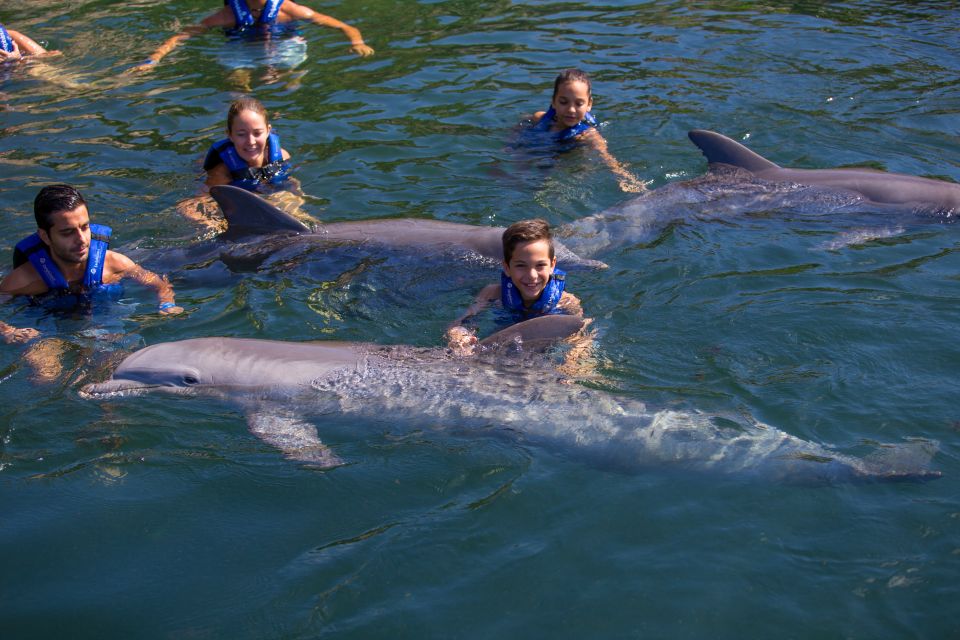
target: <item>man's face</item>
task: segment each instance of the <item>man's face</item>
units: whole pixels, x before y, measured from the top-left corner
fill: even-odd
[[[88,257],[91,238],[91,234],[88,211],[85,205],[81,204],[73,210],[57,213],[52,216],[53,224],[49,230],[38,230],[41,239],[48,244],[54,257],[67,264],[84,264]]]

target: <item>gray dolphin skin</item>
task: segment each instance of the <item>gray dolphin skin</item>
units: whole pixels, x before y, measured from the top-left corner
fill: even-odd
[[[270,241],[255,243],[236,253],[249,257],[272,252],[287,244],[309,244],[318,246],[363,245],[386,248],[414,250],[419,256],[426,253],[439,254],[449,251],[475,254],[499,262],[503,260],[502,243],[503,227],[488,227],[425,219],[375,219],[351,222],[339,222],[325,223],[312,230],[295,218],[275,207],[258,195],[230,185],[212,186],[210,193],[220,207],[228,224],[225,238],[234,240],[252,236],[266,236]],[[605,263],[580,257],[558,242],[555,247],[558,261],[565,267],[606,268]]]
[[[789,182],[846,191],[861,196],[865,204],[881,206],[890,205],[918,212],[950,216],[960,214],[960,184],[909,175],[857,168],[817,169],[801,169],[781,167],[757,154],[741,144],[721,134],[706,130],[693,130],[688,133],[689,138],[703,153],[710,165],[722,164],[744,169],[761,179],[773,182]]]
[[[449,428],[478,435],[506,437],[606,468],[634,472],[668,464],[689,471],[761,476],[766,480],[812,483],[867,480],[919,480],[940,476],[926,467],[937,446],[932,442],[886,445],[864,458],[853,457],[795,437],[761,422],[675,409],[651,410],[642,402],[560,380],[550,355],[533,348],[577,331],[583,324],[578,318],[553,316],[527,321],[484,340],[478,357],[457,358],[445,350],[342,342],[289,343],[280,341],[226,338],[202,338],[152,345],[127,357],[106,382],[84,386],[81,396],[99,400],[157,392],[211,395],[231,400],[246,409],[250,430],[290,458],[324,468],[343,463],[319,438],[316,425],[303,419],[308,416],[352,415],[396,428]]]

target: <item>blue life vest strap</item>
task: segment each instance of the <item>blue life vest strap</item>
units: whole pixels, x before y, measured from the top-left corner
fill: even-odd
[[[254,19],[246,0],[224,0],[224,4],[230,7],[234,15],[237,29],[244,29],[258,23],[263,24],[271,24],[275,22],[279,14],[281,6],[284,0],[267,0],[258,20]]]
[[[16,267],[26,261],[31,263],[48,288],[53,291],[69,291],[69,284],[47,251],[47,246],[40,238],[37,232],[17,243],[14,254],[14,266]],[[83,287],[88,290],[101,286],[103,270],[112,230],[106,225],[90,224],[91,238],[86,268],[84,274]]]
[[[14,44],[12,38],[3,26],[4,25],[0,25],[0,49],[11,54],[14,50]]]
[[[565,272],[555,268],[553,274],[536,302],[528,308],[508,275],[501,270],[501,302],[504,308],[513,312],[523,319],[544,315],[560,314],[565,312],[557,307],[563,295],[565,284]]]
[[[584,133],[592,127],[597,127],[597,122],[592,113],[587,112],[583,120],[574,126],[555,132],[556,141],[566,141],[576,137]],[[532,129],[540,131],[550,131],[557,113],[551,105],[536,125]]]

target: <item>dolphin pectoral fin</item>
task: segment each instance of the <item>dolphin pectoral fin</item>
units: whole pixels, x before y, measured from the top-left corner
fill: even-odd
[[[776,164],[762,157],[741,144],[721,134],[706,130],[692,130],[687,133],[690,139],[701,151],[710,165],[718,163],[735,166],[756,173],[766,170],[780,168]]]
[[[210,193],[221,209],[227,221],[228,227],[225,235],[235,237],[246,235],[260,235],[282,231],[309,232],[309,228],[293,216],[279,209],[254,193],[229,185],[211,186]]]
[[[305,463],[312,467],[327,469],[346,464],[332,450],[321,442],[317,434],[316,427],[294,416],[268,412],[254,412],[247,415],[248,426],[251,432],[265,442],[281,450],[288,459]]]

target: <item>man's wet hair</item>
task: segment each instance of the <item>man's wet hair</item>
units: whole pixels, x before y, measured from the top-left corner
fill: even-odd
[[[37,227],[48,232],[53,225],[52,217],[57,214],[73,210],[87,203],[77,189],[69,185],[63,184],[56,184],[43,187],[34,200],[34,210]]]
[[[550,260],[554,258],[555,250],[549,223],[543,219],[537,218],[519,221],[511,225],[503,232],[502,239],[504,261],[509,264],[515,249],[519,244],[543,240],[548,242]]]

